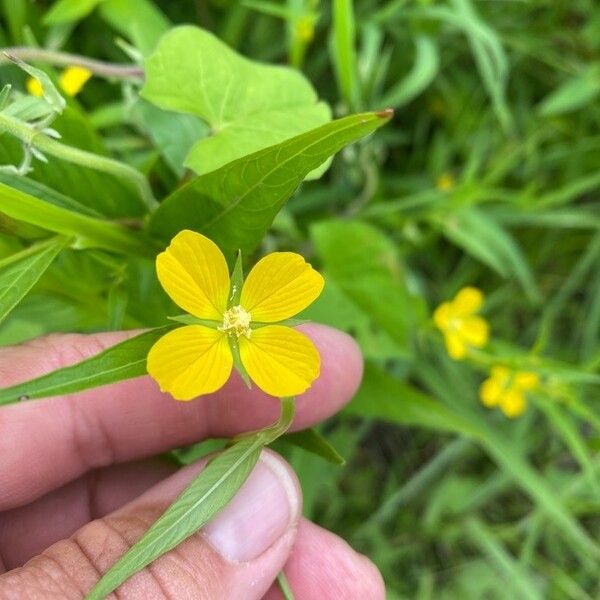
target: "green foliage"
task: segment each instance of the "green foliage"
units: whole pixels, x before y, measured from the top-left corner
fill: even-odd
[[[58,253],[66,244],[67,240],[59,237],[51,239],[47,242],[41,242],[6,258],[0,262],[0,322],[4,320],[11,311],[30,290],[44,273]]]
[[[169,327],[162,327],[145,332],[110,347],[100,353],[73,365],[56,370],[32,380],[0,390],[0,405],[18,401],[22,399],[28,400],[68,394],[141,376],[146,374],[146,357],[152,345],[169,330]]]
[[[173,234],[185,227],[209,234],[232,259],[240,246],[249,265],[268,251],[301,251],[326,277],[326,291],[301,317],[337,326],[355,336],[366,358],[362,387],[343,413],[315,431],[293,434],[279,444],[300,475],[306,515],[340,534],[375,561],[384,574],[390,599],[598,598],[600,438],[600,214],[599,63],[600,10],[589,0],[550,3],[400,0],[204,3],[196,15],[190,3],[139,0],[33,3],[20,0],[0,3],[0,35],[5,46],[23,44],[79,54],[114,64],[135,62],[128,74],[97,75],[64,108],[24,95],[26,74],[11,64],[0,64],[0,84],[12,85],[2,96],[0,116],[26,123],[29,139],[16,139],[3,128],[0,146],[0,342],[5,344],[52,331],[163,327],[176,311],[157,283],[152,260]],[[80,364],[0,392],[0,402],[65,393],[143,373],[145,351],[160,332],[152,329]],[[468,284],[487,294],[481,314],[491,325],[491,342],[461,362],[450,360],[431,318],[434,308]],[[259,447],[247,437],[220,456],[236,465],[218,503],[209,502],[183,527],[166,527],[165,544],[143,543],[136,558],[119,566],[108,588],[199,526],[248,473]],[[481,406],[478,388],[494,364],[537,373],[541,381],[518,420]],[[35,147],[45,138],[100,158],[84,166]],[[38,57],[25,59],[56,85],[61,66]],[[189,508],[206,489],[200,479],[182,506]],[[102,172],[102,158],[122,163],[126,171]],[[161,204],[142,203],[140,179]],[[396,108],[394,121],[379,111]],[[234,456],[251,447],[238,464]],[[322,164],[334,154],[326,173]]]
[[[200,175],[213,171],[228,163],[321,125],[329,119],[329,108],[317,100],[317,96],[309,82],[299,73],[291,69],[254,63],[237,54],[210,33],[195,27],[185,26],[174,29],[162,38],[154,53],[145,62],[145,83],[141,93],[144,98],[164,109],[196,115],[204,120],[211,128],[211,135],[201,139],[192,147],[184,164]]]
[[[270,147],[231,162],[215,171],[193,179],[166,199],[152,216],[150,223],[150,231],[162,240],[168,240],[179,231],[187,227],[200,232],[217,242],[223,251],[231,256],[240,248],[244,254],[251,252],[259,243],[278,212],[306,175],[319,166],[329,157],[349,143],[354,142],[385,124],[392,117],[390,112],[355,115],[338,120]]]
[[[117,561],[86,596],[86,600],[101,600],[116,588],[129,577],[149,564],[163,554],[176,546],[203,526],[231,500],[247,478],[260,457],[262,449],[283,434],[292,422],[294,411],[294,399],[282,400],[282,411],[280,419],[270,427],[242,438],[210,461],[201,473],[185,489],[172,504],[147,531],[137,543]]]

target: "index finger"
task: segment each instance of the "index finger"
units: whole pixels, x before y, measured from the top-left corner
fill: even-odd
[[[73,395],[0,407],[0,510],[5,510],[31,501],[94,468],[153,455],[209,437],[225,437],[262,427],[274,421],[279,414],[279,402],[256,389],[248,390],[236,373],[219,392],[188,402],[178,402],[160,391],[152,378],[142,377]],[[301,327],[313,341],[321,354],[321,374],[310,390],[298,398],[294,429],[306,428],[333,414],[351,398],[359,384],[362,374],[362,356],[351,336],[328,327],[314,324]],[[76,362],[124,339],[129,334],[121,332],[90,335],[55,335],[13,348],[4,348],[0,353],[0,384],[6,386]]]

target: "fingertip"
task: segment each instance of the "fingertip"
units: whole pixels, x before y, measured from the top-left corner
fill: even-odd
[[[359,346],[351,336],[344,332],[322,324],[308,324],[298,327],[302,332],[309,336],[319,351],[321,358],[321,373],[310,389],[298,399],[299,418],[295,425],[301,425],[303,405],[310,405],[310,412],[311,420],[317,421],[333,414],[349,402],[357,390],[361,382],[363,373],[363,358]]]
[[[300,521],[293,550],[285,566],[286,577],[295,596],[301,598],[320,598],[324,599],[343,598],[347,600],[384,600],[386,595],[384,582],[379,570],[368,558],[357,552],[346,542],[334,534],[304,519]],[[277,585],[273,585],[264,600],[281,600],[282,596]]]

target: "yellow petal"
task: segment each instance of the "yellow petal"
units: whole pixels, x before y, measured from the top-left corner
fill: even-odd
[[[452,308],[450,302],[444,302],[436,308],[433,314],[433,318],[434,322],[438,329],[444,331],[448,329],[450,325],[450,322],[453,317]]]
[[[460,360],[466,356],[467,351],[467,347],[464,342],[462,337],[456,332],[451,331],[444,334],[444,338],[447,351],[450,357],[455,360]]]
[[[472,316],[464,319],[458,328],[460,334],[468,346],[480,348],[487,344],[489,337],[489,327],[487,322],[482,317],[476,316]]]
[[[259,388],[268,394],[278,397],[295,396],[305,391],[320,374],[320,355],[310,339],[295,329],[278,325],[270,325],[252,330],[252,334],[249,339],[243,336],[239,338],[240,357],[243,365],[251,378]]]
[[[26,88],[29,94],[38,97],[43,97],[43,90],[42,85],[39,80],[33,77],[29,77],[26,82]]]
[[[148,354],[147,365],[148,372],[158,383],[162,391],[170,393],[176,400],[190,400],[198,396],[211,393],[222,387],[231,373],[233,360],[226,335],[217,330],[199,325],[191,325],[176,329],[168,333],[157,341]]]
[[[504,394],[500,402],[501,409],[507,417],[512,418],[516,417],[523,413],[526,407],[526,401],[522,392],[516,389],[512,389]]]
[[[89,69],[79,66],[68,66],[63,72],[59,78],[59,85],[66,95],[71,96],[77,95],[92,75],[92,73]]]
[[[261,259],[250,272],[243,286],[240,302],[241,306],[250,313],[253,321],[272,323],[292,317],[312,303],[320,294],[324,285],[324,278],[308,264],[299,254],[288,252],[276,252],[268,255]]]
[[[504,391],[503,386],[495,378],[491,377],[482,382],[479,393],[481,402],[487,407],[490,408],[497,406]]]
[[[478,311],[483,303],[484,297],[482,291],[474,287],[465,287],[460,290],[452,301],[453,308],[458,316],[466,316],[471,315]]]
[[[201,234],[188,230],[183,230],[173,238],[169,247],[157,257],[156,264],[158,277],[164,289],[178,306],[199,318],[221,320],[226,309],[230,282],[227,264],[223,255],[215,243]]]
[[[521,372],[517,372],[514,377],[514,386],[521,390],[527,391],[536,389],[539,385],[539,377],[536,373],[523,371]]]

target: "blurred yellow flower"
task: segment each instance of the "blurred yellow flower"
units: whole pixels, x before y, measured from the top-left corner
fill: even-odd
[[[503,366],[493,366],[489,376],[482,384],[480,388],[480,400],[488,408],[499,406],[506,416],[510,418],[516,417],[523,413],[526,407],[526,392],[537,389],[540,383],[538,375],[532,372],[522,371],[513,371]]]
[[[26,88],[29,94],[38,97],[43,97],[43,89],[41,84],[39,80],[35,78],[31,77],[26,80]]]
[[[278,323],[289,319],[312,303],[320,294],[324,285],[323,277],[298,254],[287,252],[271,253],[260,260],[250,272],[240,291],[231,281],[225,258],[215,243],[206,237],[193,231],[185,230],[176,235],[167,249],[158,255],[156,263],[158,277],[164,289],[176,304],[198,319],[199,323],[178,328],[166,334],[150,349],[147,362],[148,371],[164,391],[169,392],[175,399],[186,400],[218,390],[227,380],[238,356],[243,368],[258,387],[268,394],[279,397],[294,396],[307,390],[320,373],[320,358],[317,350],[309,338],[295,329]]]
[[[86,83],[92,76],[92,72],[86,68],[78,66],[68,66],[61,74],[59,78],[59,86],[65,94],[72,97],[78,94]],[[43,89],[39,80],[31,76],[26,82],[26,88],[29,94],[38,97],[43,97]]]
[[[92,73],[89,69],[79,66],[68,66],[63,72],[59,78],[59,84],[61,88],[67,95],[72,97],[78,94],[86,83],[91,78]]]
[[[479,289],[472,287],[465,287],[459,291],[453,300],[442,304],[436,308],[433,315],[434,323],[443,334],[447,351],[451,358],[459,360],[465,357],[469,348],[481,348],[487,344],[489,337],[489,327],[485,319],[475,314],[480,309],[484,299],[483,293]]]
[[[452,174],[448,172],[446,172],[439,176],[436,182],[436,188],[440,191],[449,191],[454,188],[455,184],[455,180]]]

